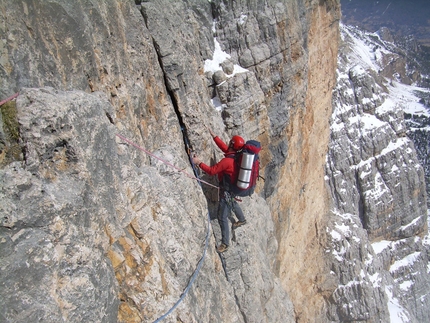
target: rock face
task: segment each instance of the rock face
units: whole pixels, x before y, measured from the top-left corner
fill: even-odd
[[[425,271],[424,243],[420,240],[425,231],[423,172],[416,162],[415,149],[405,136],[405,125],[391,120],[400,116],[376,107],[384,102],[377,80],[364,75],[359,69],[349,69],[358,105],[336,113],[329,129],[337,60],[339,1],[223,1],[117,0],[95,1],[24,1],[0,0],[1,99],[19,91],[18,99],[2,109],[0,175],[1,224],[0,231],[0,302],[4,321],[84,322],[152,322],[160,318],[168,322],[273,322],[388,321],[388,303],[395,294],[406,308],[422,295],[424,305],[410,314],[418,320],[425,317],[427,277],[419,276],[423,287],[412,294],[398,294],[415,270]],[[209,127],[226,140],[235,133],[262,142],[261,173],[265,180],[258,183],[257,192],[241,204],[249,223],[233,232],[229,250],[221,256],[214,251],[221,238],[216,216],[218,189],[195,180],[187,148],[210,164],[222,158],[206,128]],[[366,135],[349,117],[378,119],[379,128]],[[417,258],[416,267],[400,267],[403,257]],[[214,178],[198,174],[208,184],[217,184]],[[390,142],[403,148],[391,150]],[[356,141],[345,141],[349,133]],[[340,230],[350,226],[351,233]]]
[[[339,10],[339,1],[207,1],[101,1],[72,2],[63,0],[30,2],[1,0],[1,98],[17,92],[15,128],[19,127],[19,138],[13,139],[2,123],[2,149],[9,154],[1,162],[1,305],[5,321],[81,322],[131,322],[154,321],[172,308],[187,287],[196,268],[201,268],[181,304],[167,316],[166,321],[205,322],[261,322],[325,321],[324,300],[318,288],[324,276],[324,266],[310,266],[324,261],[324,252],[315,231],[328,207],[328,198],[319,191],[323,186],[325,147],[313,139],[323,131],[327,134],[336,59]],[[242,204],[249,223],[234,233],[229,251],[221,257],[213,250],[220,237],[216,216],[216,189],[203,185],[203,190],[196,181],[159,161],[157,156],[189,174],[193,174],[184,145],[184,137],[203,160],[217,160],[222,157],[213,145],[206,127],[210,127],[226,140],[237,132],[247,139],[259,139],[265,147],[261,155],[262,173],[266,180],[260,183],[256,194]],[[215,73],[205,69],[206,62],[214,61],[217,48],[230,56]],[[115,135],[119,133],[155,155],[150,156]],[[312,202],[320,209],[301,221]],[[287,253],[299,246],[305,237],[309,241],[287,258]],[[291,164],[301,179],[292,181]],[[298,279],[303,269],[308,270]]]
[[[106,186],[106,180],[114,178],[115,168],[120,167],[116,154],[115,134],[114,126],[108,121],[104,112],[112,107],[104,96],[93,95],[83,92],[61,92],[46,88],[42,90],[22,90],[17,102],[21,137],[25,150],[24,162],[12,162],[2,169],[1,211],[2,215],[2,279],[2,313],[4,321],[36,321],[43,320],[51,322],[70,321],[96,321],[100,320],[115,321],[119,304],[117,284],[111,262],[106,256],[109,239],[104,231],[115,216],[115,197],[102,192],[110,191],[119,197],[120,192],[115,193]],[[97,158],[84,158],[89,154],[94,154]],[[88,129],[94,130],[89,136]]]
[[[332,119],[330,147],[327,162],[327,177],[333,200],[333,213],[327,227],[331,237],[331,246],[328,250],[333,257],[332,268],[334,277],[338,279],[337,288],[329,299],[332,305],[329,311],[333,320],[350,321],[388,322],[398,318],[410,322],[423,322],[429,319],[428,305],[430,301],[428,290],[430,279],[426,267],[429,261],[426,193],[423,167],[419,163],[413,142],[406,136],[407,129],[403,116],[403,109],[387,90],[389,84],[377,75],[377,66],[385,61],[377,52],[366,54],[366,47],[374,48],[375,35],[368,36],[342,25],[342,47],[339,52],[338,81],[333,98],[335,107]]]
[[[430,117],[423,115],[417,115],[406,113],[405,115],[405,119],[408,130],[407,134],[413,141],[417,152],[417,156],[423,166],[424,170],[427,193],[430,192],[430,148],[428,144],[430,141]],[[428,207],[430,210],[430,202],[428,199]]]

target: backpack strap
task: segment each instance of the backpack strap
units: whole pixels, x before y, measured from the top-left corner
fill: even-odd
[[[223,189],[231,194],[233,194],[232,191],[233,187],[235,184],[234,182],[235,180],[232,176],[228,174],[224,174],[223,176],[221,185]],[[236,151],[235,153],[231,153],[225,154],[225,158],[230,158],[234,160],[234,163],[237,163],[237,158],[238,154]],[[234,176],[235,174],[233,173],[232,175]]]

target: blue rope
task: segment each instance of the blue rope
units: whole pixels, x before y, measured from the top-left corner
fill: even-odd
[[[199,272],[202,266],[206,253],[208,245],[209,240],[210,224],[210,217],[208,212],[208,221],[207,232],[204,251],[202,256],[198,263],[198,264],[187,286],[181,296],[171,309],[168,311],[163,315],[153,322],[156,323],[160,322],[175,310],[177,306],[181,303],[189,291]]]
[[[154,323],[160,322],[174,311],[178,305],[182,302],[192,285],[198,275],[203,263],[206,253],[208,245],[210,233],[210,220],[209,209],[208,211],[207,218],[208,220],[204,251],[202,256],[198,263],[198,264],[187,286],[178,301],[174,304],[170,310],[169,310],[163,315],[157,319]],[[192,160],[192,155],[191,157],[189,153],[189,158],[192,165],[193,170],[196,177],[199,178],[199,175],[195,166]],[[189,148],[189,144],[187,140],[186,136],[184,136],[187,145]],[[198,180],[199,185],[202,186],[201,182]]]

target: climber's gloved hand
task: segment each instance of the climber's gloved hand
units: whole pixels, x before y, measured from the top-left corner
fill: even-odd
[[[197,157],[195,155],[192,159],[192,160],[194,164],[199,166],[202,161]]]

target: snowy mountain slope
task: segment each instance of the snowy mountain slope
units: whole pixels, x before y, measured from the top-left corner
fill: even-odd
[[[429,77],[425,75],[416,76],[421,71],[417,71],[416,65],[412,66],[402,57],[406,55],[403,48],[399,48],[392,42],[384,40],[385,38],[392,39],[387,29],[383,29],[376,33],[368,33],[353,27],[341,24],[343,39],[353,44],[344,49],[349,62],[344,64],[349,64],[357,69],[362,69],[372,74],[375,79],[380,81],[385,92],[381,94],[385,99],[385,107],[388,111],[392,110],[392,106],[403,111],[406,124],[406,132],[413,141],[417,152],[419,161],[424,168],[426,180],[427,192],[430,190],[430,145],[427,145],[430,141],[430,89],[419,87],[413,84],[413,79],[421,80]],[[339,78],[342,78],[342,74],[339,74]],[[385,75],[385,78],[379,75]],[[394,65],[395,69],[391,69]]]
[[[408,67],[404,66],[400,73],[394,72],[389,79],[380,75],[387,72],[386,65],[395,57],[394,44],[385,41],[377,34],[367,34],[349,26],[341,25],[342,44],[340,48],[338,64],[338,83],[333,95],[333,112],[331,124],[331,138],[327,160],[327,180],[333,199],[333,215],[327,232],[332,241],[327,253],[332,259],[333,274],[339,279],[338,287],[330,298],[332,306],[330,313],[333,320],[347,321],[388,322],[423,322],[429,319],[430,294],[428,217],[426,202],[425,176],[413,142],[407,135],[410,131],[404,118],[405,113],[428,121],[429,112],[416,95],[417,91],[428,94],[428,90],[406,85],[399,82],[408,78]],[[428,134],[428,126],[418,125],[421,131]]]

